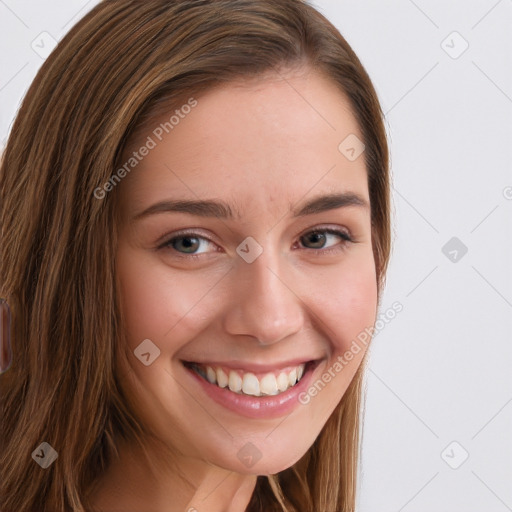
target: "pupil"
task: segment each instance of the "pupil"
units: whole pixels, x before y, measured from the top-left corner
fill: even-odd
[[[189,252],[194,252],[195,249],[197,249],[197,238],[191,237],[183,237],[178,239],[176,243],[179,244],[181,240],[181,242],[185,249],[191,249],[193,250]],[[190,242],[192,240],[195,242]]]
[[[313,233],[309,235],[310,241],[314,244],[316,243],[317,245],[320,241],[320,245],[318,246],[322,247],[324,245],[325,239],[324,241],[325,235],[321,233]],[[315,240],[316,238],[316,242]]]

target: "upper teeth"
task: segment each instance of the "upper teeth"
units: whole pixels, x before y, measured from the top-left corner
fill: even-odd
[[[199,372],[211,383],[223,388],[228,387],[231,391],[254,396],[275,395],[288,389],[294,385],[301,379],[304,372],[305,364],[302,364],[288,371],[281,371],[278,373],[268,373],[260,377],[250,372],[242,372],[233,370],[225,371],[221,367],[216,368],[206,365],[198,368]]]

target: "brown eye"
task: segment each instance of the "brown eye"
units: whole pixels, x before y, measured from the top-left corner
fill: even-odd
[[[323,229],[321,230],[316,230],[312,231],[301,237],[301,242],[309,248],[314,249],[324,249],[327,243],[330,239],[334,238],[334,235],[342,240],[341,244],[333,244],[342,246],[349,242],[353,241],[346,232],[340,230],[332,229]]]
[[[195,257],[195,256],[199,257],[201,254],[215,251],[208,251],[208,246],[213,244],[213,242],[207,238],[196,233],[182,233],[170,238],[159,246],[158,249],[163,250],[173,250],[179,255]]]
[[[200,245],[198,237],[186,236],[179,236],[181,237],[176,237],[172,239],[167,245],[169,245],[176,250],[181,251],[188,253],[193,253],[197,250]]]

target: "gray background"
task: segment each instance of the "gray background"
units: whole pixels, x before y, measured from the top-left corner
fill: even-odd
[[[377,89],[386,116],[391,148],[393,183],[394,248],[381,312],[398,300],[404,308],[374,339],[368,377],[359,512],[407,511],[494,512],[512,511],[512,266],[512,0],[451,1],[417,0],[318,0],[313,4],[337,26],[365,65]],[[0,140],[3,146],[20,101],[53,41],[61,38],[77,20],[98,2],[72,0],[36,1],[0,0]]]

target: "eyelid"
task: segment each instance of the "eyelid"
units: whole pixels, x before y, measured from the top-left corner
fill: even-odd
[[[192,237],[200,237],[205,239],[213,243],[216,243],[211,236],[206,235],[198,228],[188,228],[162,236],[156,243],[158,249],[161,247],[165,247],[169,242],[176,238],[189,236]]]
[[[320,225],[313,228],[309,228],[299,235],[299,238],[311,233],[320,232],[325,232],[333,234],[338,234],[342,233],[346,235],[353,242],[353,236],[348,228],[335,225]]]

